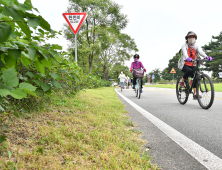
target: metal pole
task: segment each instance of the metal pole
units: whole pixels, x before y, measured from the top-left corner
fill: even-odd
[[[77,34],[75,34],[75,61],[77,64]]]
[[[174,84],[174,72],[173,74],[173,86]]]

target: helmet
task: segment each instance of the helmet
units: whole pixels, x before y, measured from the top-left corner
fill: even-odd
[[[192,31],[189,31],[185,37],[186,41],[188,38],[188,36],[193,35],[195,35],[195,39],[197,39],[197,35]]]
[[[134,57],[134,58],[138,56],[138,58],[140,58],[139,54],[135,54]]]

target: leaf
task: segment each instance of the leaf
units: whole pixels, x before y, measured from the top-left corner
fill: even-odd
[[[0,71],[5,65],[0,58]]]
[[[34,81],[37,85],[41,86],[41,81],[39,80],[33,80],[33,83]]]
[[[16,72],[14,67],[7,69],[3,71],[3,75],[2,76],[3,80],[7,86],[14,87],[16,87],[19,83],[19,79],[17,77],[17,72]]]
[[[2,135],[0,137],[0,143],[4,142],[5,140],[6,142],[6,136]]]
[[[8,40],[9,37],[12,31],[11,25],[10,25],[6,23],[0,23],[0,43],[2,43]]]
[[[1,20],[6,21],[12,21],[13,19],[7,16],[5,16],[1,18]],[[15,26],[15,22],[7,22],[7,24],[11,25],[12,31],[14,31]]]
[[[11,56],[15,58],[16,60],[20,58],[21,56],[21,50],[19,49],[8,49],[8,53],[10,57]]]
[[[28,17],[28,25],[34,28],[35,28],[40,25],[40,19],[37,17]]]
[[[1,111],[5,111],[3,107],[0,105],[0,109]]]
[[[10,94],[10,91],[7,89],[0,89],[0,95],[4,96],[5,97]]]
[[[61,88],[61,84],[56,81],[57,80],[52,80],[52,82],[53,86],[57,88]]]
[[[45,69],[44,65],[42,65],[38,60],[37,62],[36,60],[35,65],[38,71],[44,75],[45,75]]]
[[[49,56],[48,58],[48,55],[41,50],[39,50],[39,52],[44,58],[48,60]]]
[[[50,73],[52,72],[48,73],[55,79],[56,79],[60,76],[58,74],[54,73]]]
[[[16,22],[24,33],[25,33],[29,40],[30,38],[31,40],[31,32],[28,26],[27,25],[27,24],[20,22]]]
[[[24,89],[24,91],[28,94],[33,96],[38,97],[35,92],[31,91],[27,89]]]
[[[19,86],[19,88],[23,89],[27,89],[31,91],[35,91],[37,87],[36,87],[31,84],[23,82],[24,83],[20,83]]]
[[[22,57],[21,58],[21,62],[22,62],[24,66],[28,67],[29,64],[31,64],[31,62],[28,58]]]
[[[15,89],[11,91],[10,90],[10,95],[15,98],[17,99],[21,99],[26,97],[27,96],[26,92],[22,89],[16,88],[18,89]]]
[[[30,11],[33,7],[31,1],[32,0],[25,0],[24,4],[28,6],[29,8]]]
[[[46,67],[50,69],[51,68],[53,63],[52,64],[52,59],[51,58],[47,60],[44,58],[42,61],[41,59],[41,63]]]
[[[51,87],[49,84],[41,83],[41,88],[42,88],[44,92],[48,91]]]
[[[17,66],[17,61],[14,57],[10,55],[11,56],[7,55],[6,54],[5,60],[6,58],[6,65],[5,63],[6,68],[12,68],[12,67],[16,68]]]
[[[51,48],[53,51],[55,49],[62,50],[62,46],[61,46],[57,44],[53,44]]]
[[[36,49],[31,47],[27,48],[28,50],[28,54],[30,58],[34,61],[35,61],[36,55]]]
[[[8,151],[9,159],[11,158],[12,154],[12,152],[10,151]]]
[[[41,18],[43,17],[39,15],[40,21],[40,27],[42,27],[44,29],[48,31],[51,31],[50,24],[43,18]]]
[[[11,16],[14,20],[19,21],[24,21],[23,17],[21,15],[16,12],[17,11],[13,9],[8,7],[9,6],[6,6],[4,7],[2,12],[7,16]]]
[[[34,77],[34,74],[32,72],[28,72],[25,74],[32,78]]]

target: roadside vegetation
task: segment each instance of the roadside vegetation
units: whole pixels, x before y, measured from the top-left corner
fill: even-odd
[[[4,134],[7,136],[7,140],[0,145],[0,169],[77,169],[152,169],[161,169],[156,166],[151,164],[151,157],[142,146],[145,142],[140,137],[140,132],[133,129],[134,125],[126,115],[127,113],[122,102],[118,98],[113,87],[103,87],[105,88],[91,89],[79,92],[75,95],[70,94],[69,96],[63,91],[53,93],[44,96],[44,107],[41,108],[41,111],[34,111],[29,114],[25,114],[21,115],[15,120],[12,114],[7,121],[8,128],[3,129]]]

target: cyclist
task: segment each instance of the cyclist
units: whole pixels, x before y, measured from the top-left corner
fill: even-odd
[[[200,56],[204,57],[210,61],[212,61],[212,57],[207,56],[203,51],[202,48],[196,45],[197,36],[193,31],[189,31],[185,37],[186,41],[186,43],[182,46],[181,51],[182,51],[182,55],[178,62],[178,68],[184,72],[184,74],[180,83],[180,87],[184,87],[184,80],[190,76],[193,78],[194,76],[194,72],[191,71],[195,68],[195,63],[190,62],[196,58],[200,58]],[[197,99],[196,90],[196,88],[194,88],[194,99]],[[194,87],[196,87],[196,83],[195,82]],[[192,80],[191,80],[190,85],[192,82]]]
[[[126,77],[124,73],[123,70],[121,70],[121,74],[118,76],[118,79],[120,79],[120,86],[122,86],[124,90],[124,82]],[[122,85],[121,85],[122,84]]]
[[[125,81],[128,89],[130,81],[130,77],[127,75]]]
[[[136,54],[134,56],[134,62],[131,63],[130,72],[132,72],[132,69],[139,69],[143,68],[146,73],[146,70],[143,65],[141,61],[139,61],[139,56],[140,55]],[[136,82],[135,71],[133,73],[133,89],[135,89]],[[142,80],[141,87],[141,94],[143,91],[142,92],[143,85],[142,87],[143,82],[143,78]]]

